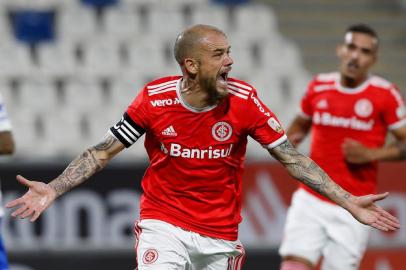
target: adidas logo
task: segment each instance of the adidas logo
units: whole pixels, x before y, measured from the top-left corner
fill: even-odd
[[[317,103],[316,108],[321,109],[326,109],[328,108],[328,104],[326,99],[323,99],[321,100]]]
[[[175,130],[172,125],[168,127],[161,132],[163,134],[161,135],[170,136],[177,136],[177,134]]]

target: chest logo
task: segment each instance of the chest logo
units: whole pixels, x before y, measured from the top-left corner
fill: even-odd
[[[365,99],[361,99],[356,102],[354,108],[355,113],[360,117],[367,117],[371,115],[373,111],[373,106],[371,102],[367,99],[363,98]]]
[[[213,138],[220,142],[228,140],[231,137],[232,133],[232,129],[231,125],[226,122],[218,122],[212,126],[212,134]]]
[[[327,109],[328,107],[328,103],[326,99],[323,99],[321,100],[317,103],[316,108],[321,109]]]
[[[163,136],[164,135],[167,136],[176,137],[177,135],[176,131],[175,130],[171,124],[170,126],[165,129],[161,132]]]

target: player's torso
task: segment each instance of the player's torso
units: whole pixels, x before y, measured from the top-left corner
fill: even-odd
[[[197,168],[213,169],[214,167],[225,163],[231,166],[239,167],[245,152],[246,136],[244,129],[244,123],[238,101],[239,97],[231,96],[216,106],[208,107],[201,111],[191,107],[182,99],[179,89],[176,87],[179,82],[175,81],[172,89],[166,89],[166,92],[152,92],[148,100],[149,104],[150,124],[146,134],[146,147],[151,159],[151,164],[153,167],[169,160],[175,164],[179,162],[183,166],[188,165]]]
[[[366,145],[373,147],[381,146],[384,142],[387,129],[382,117],[383,107],[384,105],[380,95],[383,90],[377,88],[372,85],[367,85],[358,90],[356,89],[352,91],[340,89],[333,85],[328,86],[322,84],[315,87],[315,94],[311,101],[312,113],[313,111],[312,119],[314,131],[313,139],[317,142],[317,148],[323,145],[336,146],[345,138],[351,138],[357,140]]]
[[[376,185],[376,163],[361,164],[361,165],[348,163],[342,150],[342,146],[346,138],[355,140],[366,146],[375,148],[384,145],[387,127],[383,119],[384,104],[383,97],[386,91],[367,82],[356,89],[346,89],[339,86],[336,81],[317,83],[313,89],[313,95],[310,101],[310,105],[312,110],[312,131],[311,156],[333,179],[347,190],[358,195],[364,194],[364,192],[374,192]]]

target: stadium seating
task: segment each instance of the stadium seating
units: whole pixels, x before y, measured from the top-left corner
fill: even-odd
[[[44,0],[38,1],[14,0],[0,4],[0,33],[3,38],[0,43],[0,85],[15,129],[17,144],[16,159],[50,160],[72,158],[86,147],[96,143],[101,139],[109,127],[118,121],[128,105],[145,83],[160,76],[181,74],[173,56],[173,44],[176,36],[181,30],[189,25],[198,23],[215,25],[227,33],[232,47],[231,54],[234,60],[232,76],[244,79],[256,87],[260,98],[279,116],[285,125],[293,116],[298,99],[309,77],[301,62],[301,56],[296,46],[281,36],[278,30],[277,18],[269,6],[247,3],[232,6],[207,0],[133,0],[107,1],[101,12],[92,6],[95,1],[87,1],[86,6],[79,0]],[[55,17],[48,22],[55,31],[53,42],[37,43],[35,51],[13,35],[8,15],[28,8],[40,13],[46,11]],[[122,160],[147,160],[142,143],[138,143],[118,158]],[[250,158],[262,158],[260,147],[256,142],[248,151]]]

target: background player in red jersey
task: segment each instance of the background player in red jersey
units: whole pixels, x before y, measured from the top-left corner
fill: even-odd
[[[301,114],[296,117],[287,132],[287,136],[294,146],[300,143],[312,127],[311,158],[324,169],[335,182],[352,194],[360,196],[376,192],[377,161],[406,159],[406,129],[405,106],[397,89],[393,84],[379,77],[368,74],[369,70],[376,61],[379,42],[375,31],[363,24],[350,26],[345,33],[344,43],[337,48],[337,54],[341,61],[338,73],[320,74],[311,81],[301,104]],[[325,257],[321,269],[336,270],[358,269],[361,258],[366,248],[369,228],[354,221],[348,213],[306,187],[302,185],[292,198],[292,204],[288,212],[283,242],[279,251],[283,257],[282,270],[314,269],[321,256]],[[386,134],[389,129],[398,142],[384,147]]]
[[[353,196],[334,183],[312,160],[296,151],[289,142],[275,115],[259,100],[253,87],[243,81],[227,77],[233,63],[230,55],[230,46],[224,33],[215,27],[198,25],[187,29],[178,36],[174,47],[175,57],[182,69],[182,76],[165,77],[147,84],[130,105],[120,121],[110,129],[104,140],[97,145],[88,149],[71,163],[63,173],[48,184],[28,180],[21,176],[17,176],[18,180],[30,189],[25,195],[7,204],[8,207],[20,206],[12,215],[34,221],[58,197],[86,180],[96,172],[100,170],[117,154],[134,143],[145,133],[145,147],[151,161],[142,181],[143,195],[141,199],[141,219],[135,226],[138,269],[201,269],[214,270],[241,269],[244,259],[244,250],[238,239],[238,225],[241,221],[241,179],[248,135],[252,137],[261,144],[278,160],[285,166],[291,175],[348,210],[359,221],[382,230],[396,230],[399,226],[398,220],[373,203],[384,198],[387,194],[372,195],[361,197]]]

